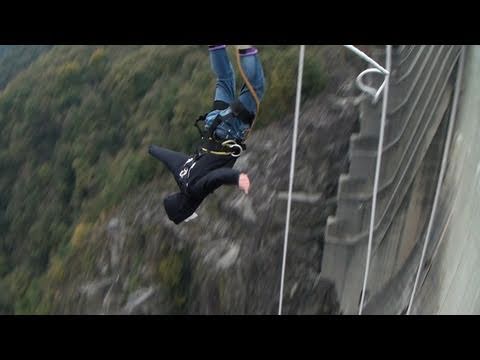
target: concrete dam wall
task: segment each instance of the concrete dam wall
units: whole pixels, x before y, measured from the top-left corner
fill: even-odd
[[[369,269],[363,309],[363,314],[405,314],[412,298],[410,313],[434,314],[439,313],[478,313],[480,309],[480,276],[476,270],[480,264],[480,243],[474,229],[480,227],[478,206],[480,193],[480,145],[477,145],[480,133],[480,51],[478,46],[442,45],[403,46],[393,52],[386,119]],[[334,283],[342,314],[358,314],[365,272],[382,104],[366,100],[360,106],[360,131],[351,137],[349,152],[350,166],[348,172],[339,178],[336,213],[327,220],[322,264],[322,276]],[[433,206],[446,145],[448,151],[436,207]],[[424,246],[432,210],[434,214],[425,251]],[[379,87],[378,79],[371,78],[370,83]],[[423,263],[416,283],[418,268]],[[450,127],[451,143],[447,141]]]

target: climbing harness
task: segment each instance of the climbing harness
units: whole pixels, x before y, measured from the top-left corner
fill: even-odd
[[[232,124],[231,121],[236,120],[248,124],[248,118],[241,112],[235,112],[233,104],[232,106],[220,112],[214,111],[208,114],[199,117],[195,122],[195,126],[200,133],[201,143],[197,152],[209,153],[209,154],[230,156],[235,157],[239,157],[247,148],[240,135],[246,132]],[[198,125],[202,120],[205,124],[202,126]],[[219,137],[220,135],[223,139]]]
[[[191,170],[195,167],[197,161],[200,157],[201,155],[197,153],[193,157],[189,158],[181,168],[181,170],[179,174],[179,182],[181,189],[187,193],[188,193],[189,183],[189,178]]]

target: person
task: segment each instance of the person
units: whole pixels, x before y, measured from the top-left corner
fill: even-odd
[[[149,146],[149,154],[164,164],[173,175],[180,191],[167,196],[164,200],[164,205],[168,218],[177,225],[191,220],[197,217],[196,210],[207,196],[223,185],[234,185],[247,194],[250,188],[250,179],[246,173],[242,173],[233,167],[240,154],[246,149],[244,141],[258,110],[258,103],[264,98],[265,80],[258,49],[249,45],[237,45],[235,50],[240,57],[240,63],[243,71],[255,93],[251,93],[247,84],[243,85],[237,99],[236,94],[235,74],[228,56],[226,45],[210,45],[208,48],[211,66],[216,78],[213,107],[211,111],[204,116],[200,117],[196,124],[202,134],[203,146],[191,156],[154,145]],[[204,121],[203,127],[198,126],[199,119]]]

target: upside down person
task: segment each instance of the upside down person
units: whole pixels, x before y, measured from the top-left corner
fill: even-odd
[[[253,96],[248,87],[244,84],[237,99],[236,92],[235,75],[225,45],[212,45],[208,47],[212,70],[217,78],[213,107],[211,111],[199,119],[204,121],[202,128],[198,127],[198,119],[196,124],[202,134],[203,143],[201,148],[191,156],[153,145],[149,146],[149,154],[164,163],[175,179],[180,191],[170,195],[164,199],[164,206],[169,219],[178,225],[183,222],[187,222],[197,217],[196,211],[204,199],[222,185],[235,185],[242,191],[248,194],[250,186],[250,180],[247,174],[232,168],[240,154],[246,148],[244,142],[255,118],[259,100],[263,99],[265,83],[263,70],[257,49],[248,45],[237,46],[235,51],[239,51],[241,67],[255,93]]]

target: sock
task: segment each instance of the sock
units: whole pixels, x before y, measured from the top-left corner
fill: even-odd
[[[238,50],[241,56],[245,56],[254,55],[258,53],[258,49],[255,48],[250,46],[246,48],[241,48],[239,45]]]
[[[208,45],[208,49],[211,51],[217,50],[221,49],[226,48],[226,45]]]

